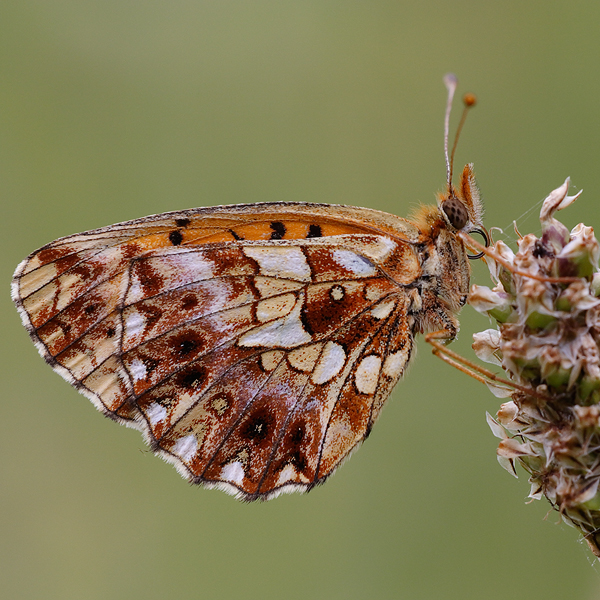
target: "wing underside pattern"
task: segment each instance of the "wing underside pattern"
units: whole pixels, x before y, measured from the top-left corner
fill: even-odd
[[[401,242],[325,218],[320,225],[315,217],[274,220],[205,222],[194,227],[186,213],[178,213],[167,221],[135,222],[58,240],[33,254],[18,267],[13,284],[13,296],[30,335],[49,364],[111,418],[141,430],[152,448],[193,482],[222,488],[248,500],[271,497],[283,491],[306,490],[325,480],[343,460],[367,436],[395,382],[402,374],[412,351],[408,293],[378,265],[379,257],[408,252]]]

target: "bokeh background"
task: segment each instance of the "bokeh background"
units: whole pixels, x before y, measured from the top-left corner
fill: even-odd
[[[301,1],[115,0],[1,0],[0,5],[0,102],[1,302],[0,539],[0,597],[9,599],[308,598],[497,599],[509,597],[600,599],[600,576],[576,534],[543,502],[526,503],[526,476],[515,481],[496,463],[496,441],[485,423],[485,411],[495,413],[500,403],[485,388],[433,358],[421,340],[417,359],[395,392],[368,442],[328,483],[305,496],[289,496],[247,506],[220,492],[192,488],[169,466],[147,452],[139,433],[108,421],[43,363],[27,336],[9,299],[8,284],[15,265],[32,250],[58,237],[149,214],[204,205],[262,201],[311,201],[361,205],[404,215],[444,186],[442,127],[445,93],[441,78],[447,70],[458,73],[462,91],[476,91],[480,101],[468,120],[457,154],[457,168],[473,160],[486,204],[486,225],[507,228],[515,218],[522,232],[537,231],[538,202],[570,174],[575,189],[587,188],[582,198],[562,215],[566,224],[599,225],[600,51],[600,4],[587,0],[474,2],[305,0]],[[469,356],[471,333],[488,327],[487,320],[466,308],[456,349]],[[481,265],[473,277],[482,284],[489,280]]]

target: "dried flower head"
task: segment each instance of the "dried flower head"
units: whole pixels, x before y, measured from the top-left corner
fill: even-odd
[[[530,475],[531,498],[546,497],[568,523],[581,531],[595,555],[600,557],[600,300],[599,245],[592,228],[581,224],[570,231],[554,217],[555,212],[570,205],[579,195],[567,196],[569,179],[543,202],[540,218],[543,232],[540,238],[530,234],[520,238],[516,255],[501,241],[491,249],[500,261],[489,261],[494,287],[473,286],[469,302],[475,309],[495,319],[499,328],[475,334],[473,348],[480,359],[502,367],[512,381],[532,392],[489,386],[498,397],[512,397],[499,410],[495,419],[488,415],[488,421],[494,434],[501,439],[497,453],[500,464],[516,476],[515,463],[521,464]]]

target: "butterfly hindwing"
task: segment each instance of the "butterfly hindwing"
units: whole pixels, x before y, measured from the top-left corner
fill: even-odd
[[[294,489],[307,489],[324,480],[367,434],[410,356],[412,345],[406,292],[385,272],[388,264],[401,273],[410,257],[403,239],[416,235],[409,226],[401,223],[394,240],[382,231],[383,213],[361,209],[290,204],[202,209],[138,220],[58,240],[28,257],[16,271],[12,294],[29,331],[45,359],[108,416],[142,430],[153,449],[194,482],[223,487],[247,499],[263,498]]]

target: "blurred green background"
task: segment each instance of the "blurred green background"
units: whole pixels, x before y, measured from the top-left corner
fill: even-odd
[[[148,453],[139,434],[108,421],[42,361],[23,329],[7,293],[14,266],[29,252],[58,237],[149,214],[204,205],[281,200],[356,204],[405,215],[419,202],[430,202],[444,183],[442,128],[445,93],[441,77],[449,70],[459,74],[460,92],[475,91],[480,101],[468,120],[457,155],[457,168],[473,160],[486,205],[486,226],[506,227],[516,218],[523,233],[537,230],[538,201],[570,175],[575,189],[587,188],[582,198],[562,215],[565,223],[599,225],[598,184],[600,4],[588,0],[476,2],[460,1],[266,1],[2,0],[0,7],[0,157],[2,321],[2,397],[0,487],[0,597],[14,599],[290,598],[359,599],[600,598],[600,577],[585,547],[544,501],[526,504],[526,476],[515,481],[496,463],[496,442],[485,422],[485,410],[495,413],[500,403],[485,388],[433,358],[421,340],[419,354],[366,444],[326,485],[305,496],[284,496],[268,503],[245,505],[220,492],[191,488],[170,466]],[[454,347],[469,357],[471,332],[489,327],[487,320],[467,308],[462,315],[462,335]],[[473,276],[480,284],[489,282],[484,267]],[[519,218],[533,206],[533,218]]]

